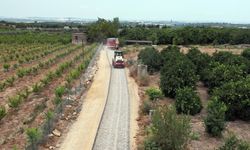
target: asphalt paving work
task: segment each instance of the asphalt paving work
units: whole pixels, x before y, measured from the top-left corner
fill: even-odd
[[[106,106],[99,126],[96,138],[94,143],[93,150],[128,150],[129,148],[129,123],[130,118],[129,107],[130,107],[129,100],[128,86],[125,69],[121,69],[113,68],[111,70],[111,77],[108,95],[107,98]],[[113,52],[114,51],[106,48],[107,57],[108,57],[110,63],[112,62]]]

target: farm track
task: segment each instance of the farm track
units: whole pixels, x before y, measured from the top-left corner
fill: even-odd
[[[78,50],[71,53],[64,57],[60,58],[48,68],[45,68],[38,71],[37,75],[29,75],[22,78],[17,79],[14,83],[14,86],[10,87],[9,87],[2,92],[0,92],[1,97],[0,98],[0,105],[3,105],[7,103],[8,97],[27,87],[29,87],[33,85],[35,83],[39,81],[44,78],[45,75],[50,72],[55,70],[60,64],[67,61],[80,54],[82,49],[80,47]]]
[[[53,80],[50,84],[45,87],[39,94],[35,94],[31,95],[27,101],[23,104],[21,106],[18,111],[14,112],[7,118],[4,118],[4,124],[0,124],[0,128],[5,130],[0,130],[0,139],[8,139],[6,143],[1,146],[0,144],[0,149],[5,148],[9,149],[13,148],[14,143],[15,144],[19,146],[17,147],[24,147],[25,145],[24,140],[25,142],[26,138],[25,133],[23,133],[23,129],[29,127],[37,127],[41,125],[43,123],[44,119],[44,113],[51,109],[53,110],[54,108],[53,100],[54,96],[54,90],[57,86],[62,85],[63,85],[68,72],[76,67],[80,64],[82,63],[82,59],[79,60],[75,62],[74,62],[73,66],[66,70],[64,72],[62,76]],[[23,123],[32,117],[34,117],[32,113],[36,107],[37,105],[41,105],[42,104],[46,104],[46,108],[41,112],[39,112],[32,122],[27,124]],[[10,128],[10,126],[14,126],[17,128]],[[16,142],[20,141],[20,143]],[[72,56],[71,59],[73,58]]]
[[[52,53],[47,55],[47,56],[42,57],[36,60],[30,61],[32,62],[20,64],[21,65],[17,68],[26,68],[33,67],[39,64],[39,62],[44,62],[50,59],[55,58],[53,57],[64,52],[69,48],[67,47],[63,48],[57,50]],[[0,74],[0,81],[1,81],[16,74],[16,73],[18,69],[13,69],[13,68],[11,69],[7,72],[5,72],[1,71]],[[12,63],[12,65],[14,64],[16,63]]]
[[[108,96],[107,99],[106,106],[99,127],[98,131],[93,148],[93,150],[124,150],[129,149],[129,136],[130,108],[129,99],[128,86],[126,76],[125,69],[114,69],[112,68],[111,78]],[[110,62],[112,61],[113,54],[113,50],[107,50],[107,55]]]

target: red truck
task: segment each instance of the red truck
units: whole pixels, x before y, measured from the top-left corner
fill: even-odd
[[[116,50],[119,48],[119,42],[118,38],[108,38],[106,44],[108,48]]]

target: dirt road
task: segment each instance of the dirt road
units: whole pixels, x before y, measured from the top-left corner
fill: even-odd
[[[94,78],[94,80],[85,98],[83,105],[82,110],[79,115],[76,122],[73,124],[64,140],[63,141],[60,147],[61,150],[91,150],[93,145],[98,126],[99,125],[106,101],[106,99],[108,91],[110,75],[110,65],[107,58],[105,50],[101,50],[100,54],[100,58],[98,62],[97,61],[99,69],[96,74]]]
[[[129,134],[130,120],[130,105],[128,87],[125,69],[112,69],[111,74],[111,79],[109,92],[107,102],[101,123],[98,132],[95,143],[93,149],[96,150],[123,150],[130,149],[129,142],[130,132]],[[110,62],[112,61],[113,54],[113,50],[107,50],[108,57]]]

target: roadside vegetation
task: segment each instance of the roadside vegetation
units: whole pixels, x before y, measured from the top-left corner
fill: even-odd
[[[152,77],[147,80],[155,80],[154,77],[158,75],[159,81],[157,84],[160,89],[149,87],[145,92],[145,96],[142,96],[142,103],[140,108],[141,114],[140,120],[144,123],[144,132],[138,135],[144,134],[144,142],[139,144],[139,149],[186,149],[187,143],[193,140],[199,140],[200,134],[190,129],[189,134],[184,136],[181,133],[176,139],[167,132],[175,132],[175,128],[163,125],[171,122],[175,122],[176,119],[183,116],[189,118],[200,116],[201,111],[203,116],[201,120],[205,128],[202,130],[207,133],[211,138],[218,138],[222,140],[228,136],[228,122],[236,120],[249,121],[250,107],[249,102],[250,92],[249,73],[250,61],[248,57],[249,49],[245,49],[241,55],[236,55],[229,52],[215,52],[212,56],[201,52],[198,48],[194,47],[190,48],[186,54],[182,53],[179,47],[175,46],[168,46],[160,51],[153,47],[146,47],[138,52],[138,62],[147,65],[149,73]],[[247,150],[247,145],[249,145],[249,141],[243,142],[240,140],[235,140],[235,144],[230,145],[230,140],[226,140],[224,145],[219,149],[235,149],[236,146]],[[201,83],[207,90],[209,97],[207,102],[201,100],[197,87]],[[168,121],[164,117],[174,113],[176,117],[170,117],[174,120]],[[157,92],[162,94],[161,98],[154,98]],[[175,144],[169,144],[172,140],[176,142],[178,146],[174,146]],[[186,126],[192,126],[191,122],[186,121]],[[170,114],[168,106],[171,106],[172,111]],[[178,125],[172,125],[181,131]],[[186,138],[181,139],[182,135]],[[149,121],[148,118],[144,116],[149,116]],[[175,147],[168,147],[170,145]],[[154,82],[153,86],[156,86]]]

